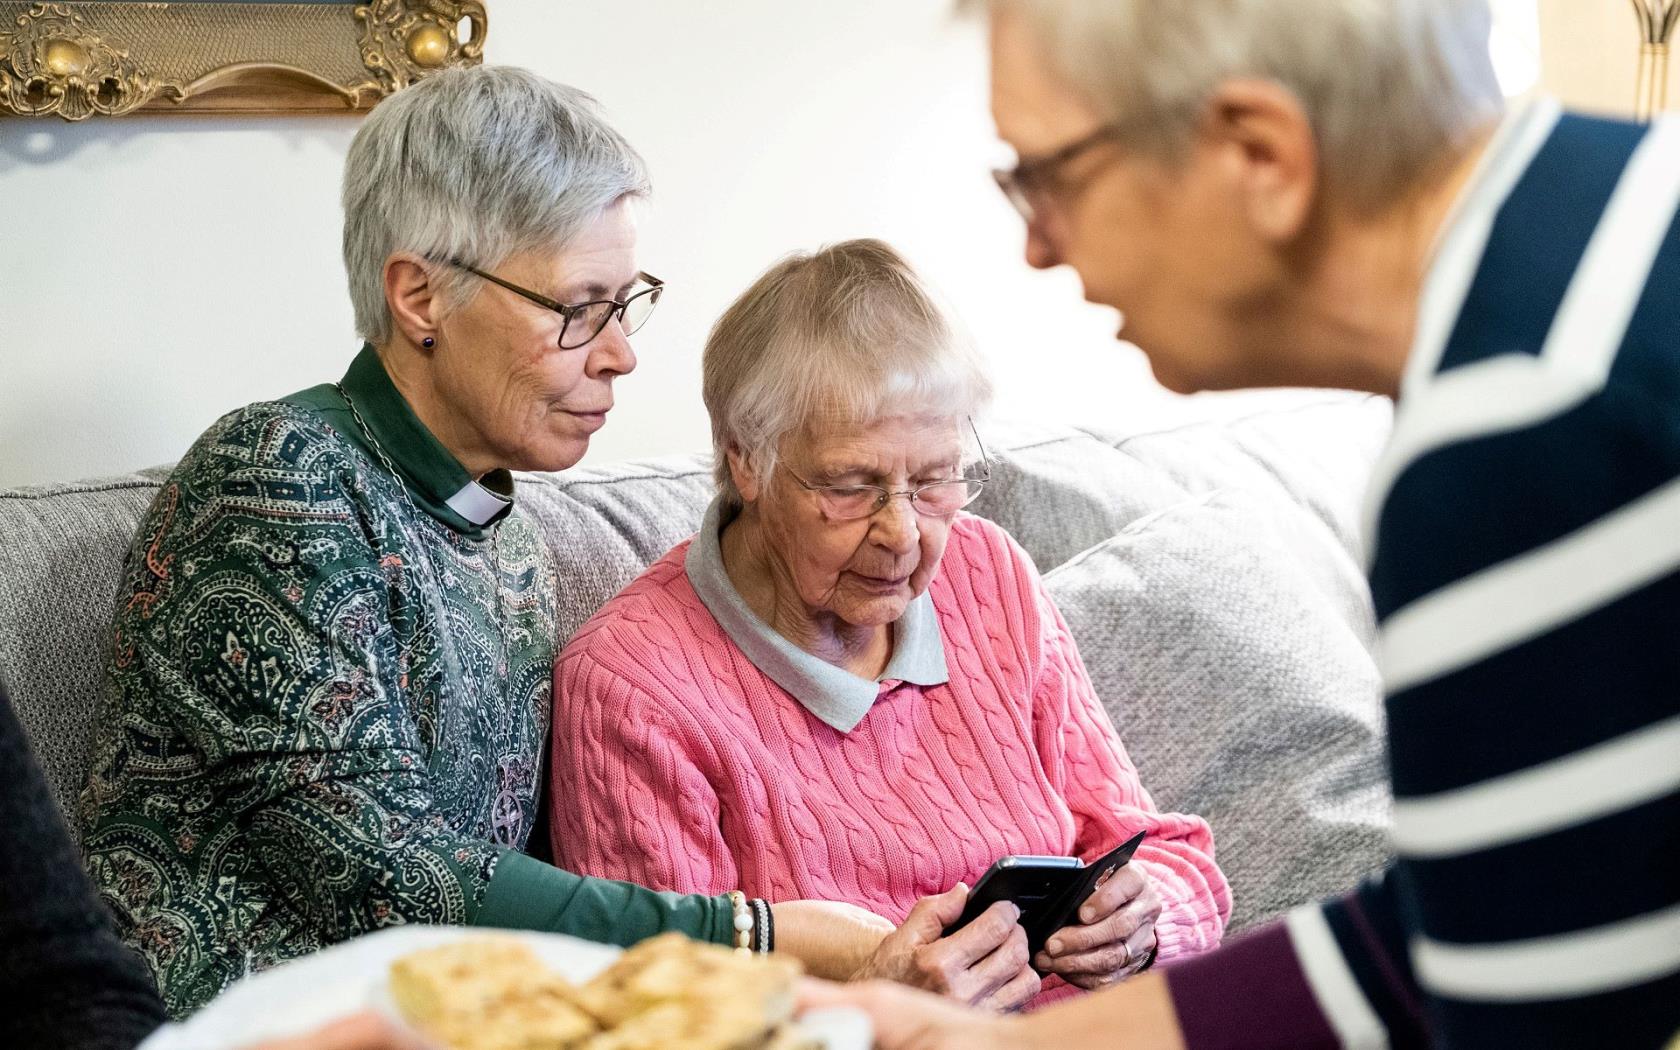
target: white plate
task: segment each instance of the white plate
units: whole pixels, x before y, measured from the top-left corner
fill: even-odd
[[[386,989],[389,966],[398,958],[420,949],[488,936],[513,936],[530,945],[544,962],[576,984],[589,980],[620,954],[620,949],[556,934],[455,927],[401,926],[379,931],[241,980],[183,1024],[165,1026],[142,1044],[139,1050],[239,1050],[255,1041],[301,1034],[352,1013],[389,1003]],[[866,1016],[851,1010],[830,1010],[807,1014],[800,1023],[829,1050],[870,1050],[870,1027]]]

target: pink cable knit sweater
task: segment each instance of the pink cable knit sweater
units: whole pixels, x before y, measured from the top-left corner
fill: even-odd
[[[956,521],[932,590],[951,681],[933,687],[886,681],[865,719],[847,734],[825,724],[749,662],[699,599],[684,570],[688,541],[676,547],[601,609],[568,644],[556,663],[551,834],[557,863],[573,870],[676,891],[714,894],[737,888],[770,900],[825,899],[851,902],[899,922],[918,898],[977,880],[998,857],[1011,854],[1099,855],[1140,829],[1150,833],[1134,862],[1152,878],[1165,904],[1158,926],[1161,960],[1216,947],[1232,904],[1205,821],[1157,811],[1096,697],[1073,640],[1028,557],[1001,528],[965,514]]]

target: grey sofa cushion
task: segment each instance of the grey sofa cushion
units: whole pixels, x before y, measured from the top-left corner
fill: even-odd
[[[521,474],[518,491],[521,507],[532,516],[555,556],[560,589],[557,614],[561,640],[567,639],[610,598],[666,552],[696,531],[713,494],[709,456],[691,455],[596,467],[583,467],[556,474]]]
[[[1161,807],[1197,813],[1213,825],[1218,860],[1235,890],[1231,933],[1302,902],[1347,888],[1387,858],[1388,811],[1378,675],[1369,651],[1374,631],[1359,564],[1322,519],[1263,490],[1219,489],[1149,515],[1047,574],[1047,585],[1070,626],[1095,685],[1146,785]]]
[[[1114,535],[1138,519],[1190,496],[1223,488],[1243,490],[1298,505],[1324,524],[1335,541],[1349,551],[1358,549],[1360,500],[1371,466],[1390,430],[1392,410],[1387,400],[1363,395],[1332,394],[1286,408],[1261,410],[1242,417],[1138,433],[1090,427],[1016,425],[999,427],[993,449],[994,481],[970,509],[1001,524],[1032,555],[1041,571],[1049,571],[1078,553]]]
[[[165,471],[160,470],[114,479],[0,492],[0,674],[5,676],[20,718],[45,769],[58,802],[68,810],[86,774],[92,720],[111,643],[112,606],[124,560],[142,514],[154,498]]]

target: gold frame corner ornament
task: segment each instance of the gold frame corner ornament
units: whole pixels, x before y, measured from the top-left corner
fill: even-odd
[[[195,3],[53,0],[0,0],[0,116],[56,116],[69,121],[147,111],[250,113],[345,112],[369,108],[384,97],[440,69],[481,63],[489,24],[483,0],[366,0],[360,3]]]
[[[448,66],[481,63],[488,16],[480,0],[372,0],[367,4],[354,7],[354,15],[364,26],[360,49],[364,65],[378,77],[384,94],[394,92],[422,76]],[[464,22],[472,26],[472,34],[464,40],[458,39],[458,27]]]

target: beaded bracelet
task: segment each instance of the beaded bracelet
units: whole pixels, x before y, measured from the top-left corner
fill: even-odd
[[[734,933],[734,945],[738,952],[749,953],[753,950],[753,934],[755,923],[752,909],[744,893],[735,889],[727,894],[733,913],[732,925]]]

